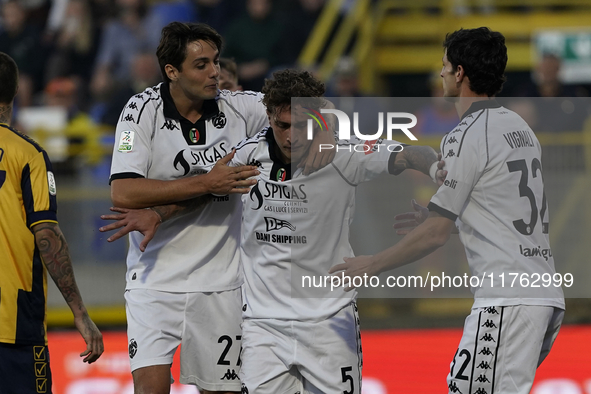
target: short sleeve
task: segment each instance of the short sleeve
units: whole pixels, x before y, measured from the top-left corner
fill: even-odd
[[[442,156],[445,163],[445,168],[448,172],[446,179],[432,198],[428,207],[432,211],[437,212],[443,216],[455,221],[461,213],[469,198],[471,193],[483,172],[486,165],[486,151],[480,145],[482,141],[479,137],[479,130],[470,130],[459,136],[449,133],[442,142],[441,147]]]
[[[141,94],[132,97],[124,108],[116,128],[115,141],[112,160],[110,182],[115,179],[146,177],[151,160],[152,152],[151,146],[153,122],[150,120],[153,118],[152,105],[146,105],[140,121],[133,109],[144,106],[142,95]]]

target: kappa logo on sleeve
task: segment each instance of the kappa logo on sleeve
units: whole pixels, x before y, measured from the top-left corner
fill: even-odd
[[[118,151],[124,153],[133,151],[134,131],[129,130],[131,131],[122,131],[120,137],[118,148]]]

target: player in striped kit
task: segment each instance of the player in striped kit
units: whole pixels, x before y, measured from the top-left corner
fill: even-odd
[[[333,267],[330,272],[344,271],[345,276],[373,275],[410,263],[427,255],[445,243],[456,226],[465,249],[472,275],[487,278],[480,287],[472,289],[475,299],[471,314],[467,317],[461,342],[452,362],[447,380],[450,393],[508,394],[529,393],[537,367],[548,354],[558,333],[564,313],[564,299],[561,287],[508,285],[509,275],[524,276],[532,280],[556,273],[549,243],[549,221],[541,167],[541,146],[532,130],[519,115],[499,105],[494,99],[505,81],[504,72],[507,61],[507,52],[503,35],[483,27],[476,29],[462,29],[448,35],[444,43],[445,52],[441,74],[445,96],[453,100],[461,120],[458,126],[447,134],[441,142],[441,150],[448,172],[446,180],[429,202],[429,217],[393,247],[373,256],[360,256]]]

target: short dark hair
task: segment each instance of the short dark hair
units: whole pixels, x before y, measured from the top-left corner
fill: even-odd
[[[228,58],[223,58],[223,57],[219,59],[220,65],[221,70],[225,70],[229,72],[232,77],[237,79],[238,73],[237,66],[236,62],[232,59]]]
[[[262,101],[266,108],[269,114],[276,114],[277,110],[291,106],[291,99],[300,97],[305,99],[302,104],[308,106],[319,108],[324,107],[324,100],[320,98],[325,92],[325,84],[314,77],[310,72],[290,69],[274,72],[271,79],[266,79],[263,87],[261,91],[265,94]]]
[[[477,94],[486,94],[490,97],[496,95],[501,91],[506,78],[504,74],[507,62],[507,50],[504,37],[500,32],[491,31],[487,26],[473,29],[461,29],[447,34],[443,46],[447,51],[447,59],[452,64],[454,71],[461,65],[470,81],[470,89]]]
[[[162,29],[160,42],[156,52],[162,75],[165,81],[171,82],[166,74],[165,67],[168,63],[182,72],[182,64],[185,60],[187,56],[187,44],[200,40],[213,44],[221,53],[222,47],[222,37],[213,28],[206,24],[202,23],[193,23],[171,22]]]
[[[13,101],[18,89],[18,67],[12,58],[8,55],[0,51],[0,103],[5,104],[11,104]]]

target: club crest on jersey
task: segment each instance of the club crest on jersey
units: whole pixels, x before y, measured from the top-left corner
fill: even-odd
[[[124,153],[133,151],[134,131],[128,130],[130,131],[122,131],[120,137],[118,149],[119,152],[123,152]]]
[[[276,179],[281,182],[285,181],[287,174],[286,170],[284,168],[280,168],[277,172]]]
[[[132,360],[135,355],[136,355],[138,346],[136,341],[132,338],[129,343],[128,349],[129,353],[129,356]]]
[[[189,133],[189,137],[192,143],[197,143],[200,137],[199,132],[196,128],[192,128]]]
[[[217,128],[220,129],[224,128],[227,122],[227,121],[226,117],[224,113],[220,111],[212,120],[212,124]]]

